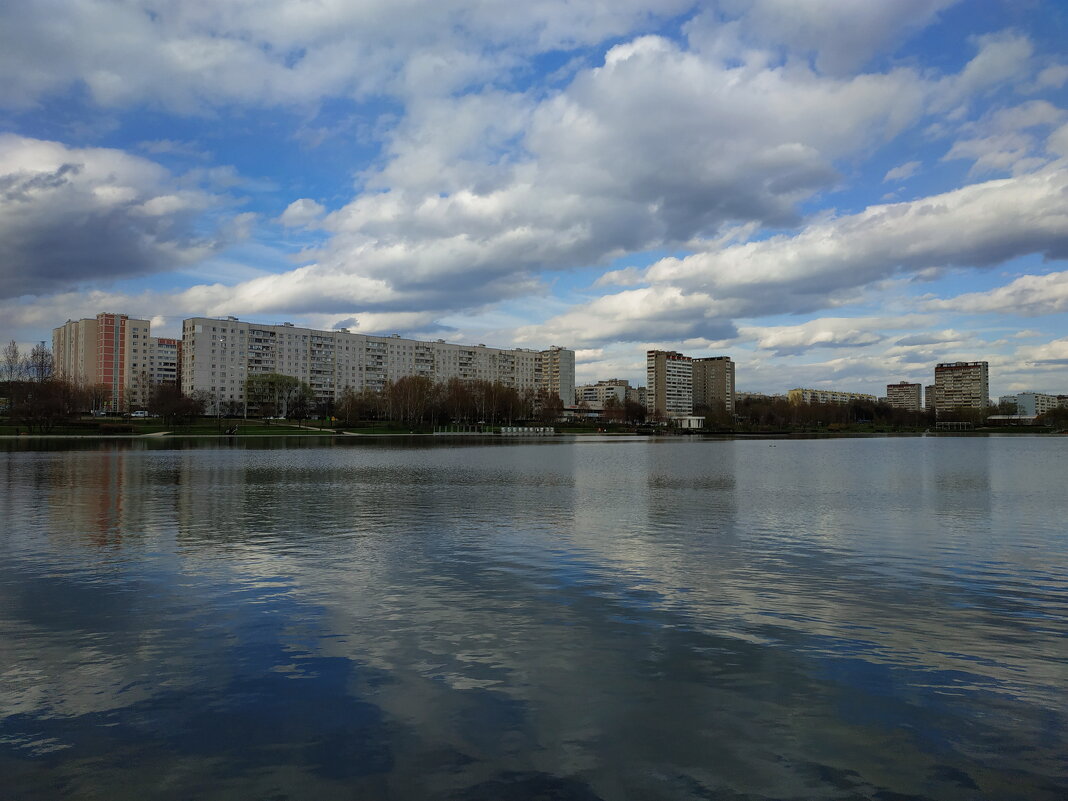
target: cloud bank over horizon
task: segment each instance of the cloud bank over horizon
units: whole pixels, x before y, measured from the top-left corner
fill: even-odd
[[[579,380],[619,376],[642,379],[646,347],[730,353],[739,364],[739,388],[777,392],[800,383],[870,390],[903,378],[928,382],[935,361],[984,358],[991,362],[992,390],[1068,389],[1059,349],[1068,334],[1068,69],[1061,45],[1068,20],[1052,1],[1023,11],[953,0],[905,0],[848,5],[790,0],[651,3],[629,0],[602,7],[547,0],[523,4],[445,2],[292,4],[278,0],[249,0],[221,5],[53,0],[49,16],[12,6],[0,10],[0,63],[9,77],[0,96],[0,336],[34,342],[64,320],[109,309],[158,319],[173,334],[184,315],[228,315],[382,333],[533,346],[561,344],[579,349]]]

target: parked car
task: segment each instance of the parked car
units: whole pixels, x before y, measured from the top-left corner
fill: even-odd
[[[133,418],[149,418],[149,412],[144,410],[132,411],[131,416]]]

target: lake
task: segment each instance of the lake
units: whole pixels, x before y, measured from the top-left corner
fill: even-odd
[[[0,442],[0,795],[22,799],[969,799],[1060,799],[1068,797],[1068,438],[1011,436],[765,440],[563,437],[521,443],[459,438],[158,440]]]

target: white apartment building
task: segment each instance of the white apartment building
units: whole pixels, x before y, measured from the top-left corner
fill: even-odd
[[[384,337],[352,333],[346,329],[326,331],[296,326],[290,323],[270,325],[240,321],[235,316],[222,319],[199,317],[184,320],[182,347],[182,387],[186,395],[199,390],[215,400],[207,410],[209,414],[219,410],[223,404],[245,404],[245,379],[256,374],[275,373],[296,377],[310,386],[317,400],[338,399],[347,387],[357,392],[367,389],[379,391],[389,382],[408,376],[424,376],[438,384],[452,379],[496,381],[521,391],[553,388],[565,403],[571,403],[574,390],[574,351],[558,347],[543,351],[460,345],[439,340],[430,342],[402,338],[398,335]]]
[[[576,403],[585,403],[591,410],[603,410],[610,397],[614,398],[621,405],[628,401],[640,403],[644,406],[642,388],[631,387],[627,379],[620,379],[613,378],[598,381],[594,384],[580,386],[576,388]]]
[[[874,395],[862,393],[857,393],[834,390],[796,388],[788,391],[787,396],[788,401],[793,404],[847,404],[854,401],[864,401],[877,402],[878,398]]]
[[[662,414],[668,417],[690,416],[693,411],[693,376],[692,359],[674,351],[649,350],[647,354],[647,396],[650,412],[654,414]]]
[[[999,400],[1003,402],[1011,402],[1016,404],[1017,408],[1016,415],[1036,417],[1062,405],[1061,396],[1032,392],[1022,392],[1014,395],[1002,396]]]

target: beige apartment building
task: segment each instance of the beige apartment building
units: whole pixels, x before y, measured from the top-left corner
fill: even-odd
[[[918,383],[910,383],[906,381],[887,385],[887,402],[891,407],[917,412],[922,409],[922,386]]]
[[[722,403],[728,413],[733,413],[735,408],[735,364],[729,356],[692,358],[692,386],[694,407],[703,406],[711,409]]]
[[[131,318],[126,314],[100,313],[96,317],[67,322],[53,330],[53,351],[56,375],[85,386],[106,386],[109,394],[104,407],[113,412],[129,410],[146,405],[152,388],[162,383],[179,383],[181,344],[178,340],[152,337],[149,320]]]
[[[787,396],[788,401],[793,404],[847,404],[854,401],[864,401],[877,402],[878,398],[870,394],[849,392],[834,390],[796,388],[788,391]]]
[[[575,403],[575,354],[573,350],[554,345],[543,351],[539,351],[536,366],[535,383],[537,387],[546,389],[549,393],[559,396],[566,407]]]
[[[235,317],[217,318],[197,317],[184,320],[182,347],[182,386],[184,393],[202,392],[212,399],[207,409],[210,415],[229,405],[245,406],[245,382],[251,375],[277,373],[298,378],[310,386],[317,400],[338,399],[346,389],[381,391],[387,383],[407,376],[423,376],[438,384],[452,379],[497,381],[521,391],[545,389],[558,393],[566,405],[574,401],[574,351],[559,347],[542,351],[461,345],[438,340],[432,342],[408,339],[395,335],[384,337],[353,333],[345,329],[328,331],[296,326],[292,324],[271,325],[242,321]]]
[[[988,363],[984,361],[960,362],[938,364],[935,369],[935,406],[938,416],[959,408],[971,408],[982,409],[989,405]]]

